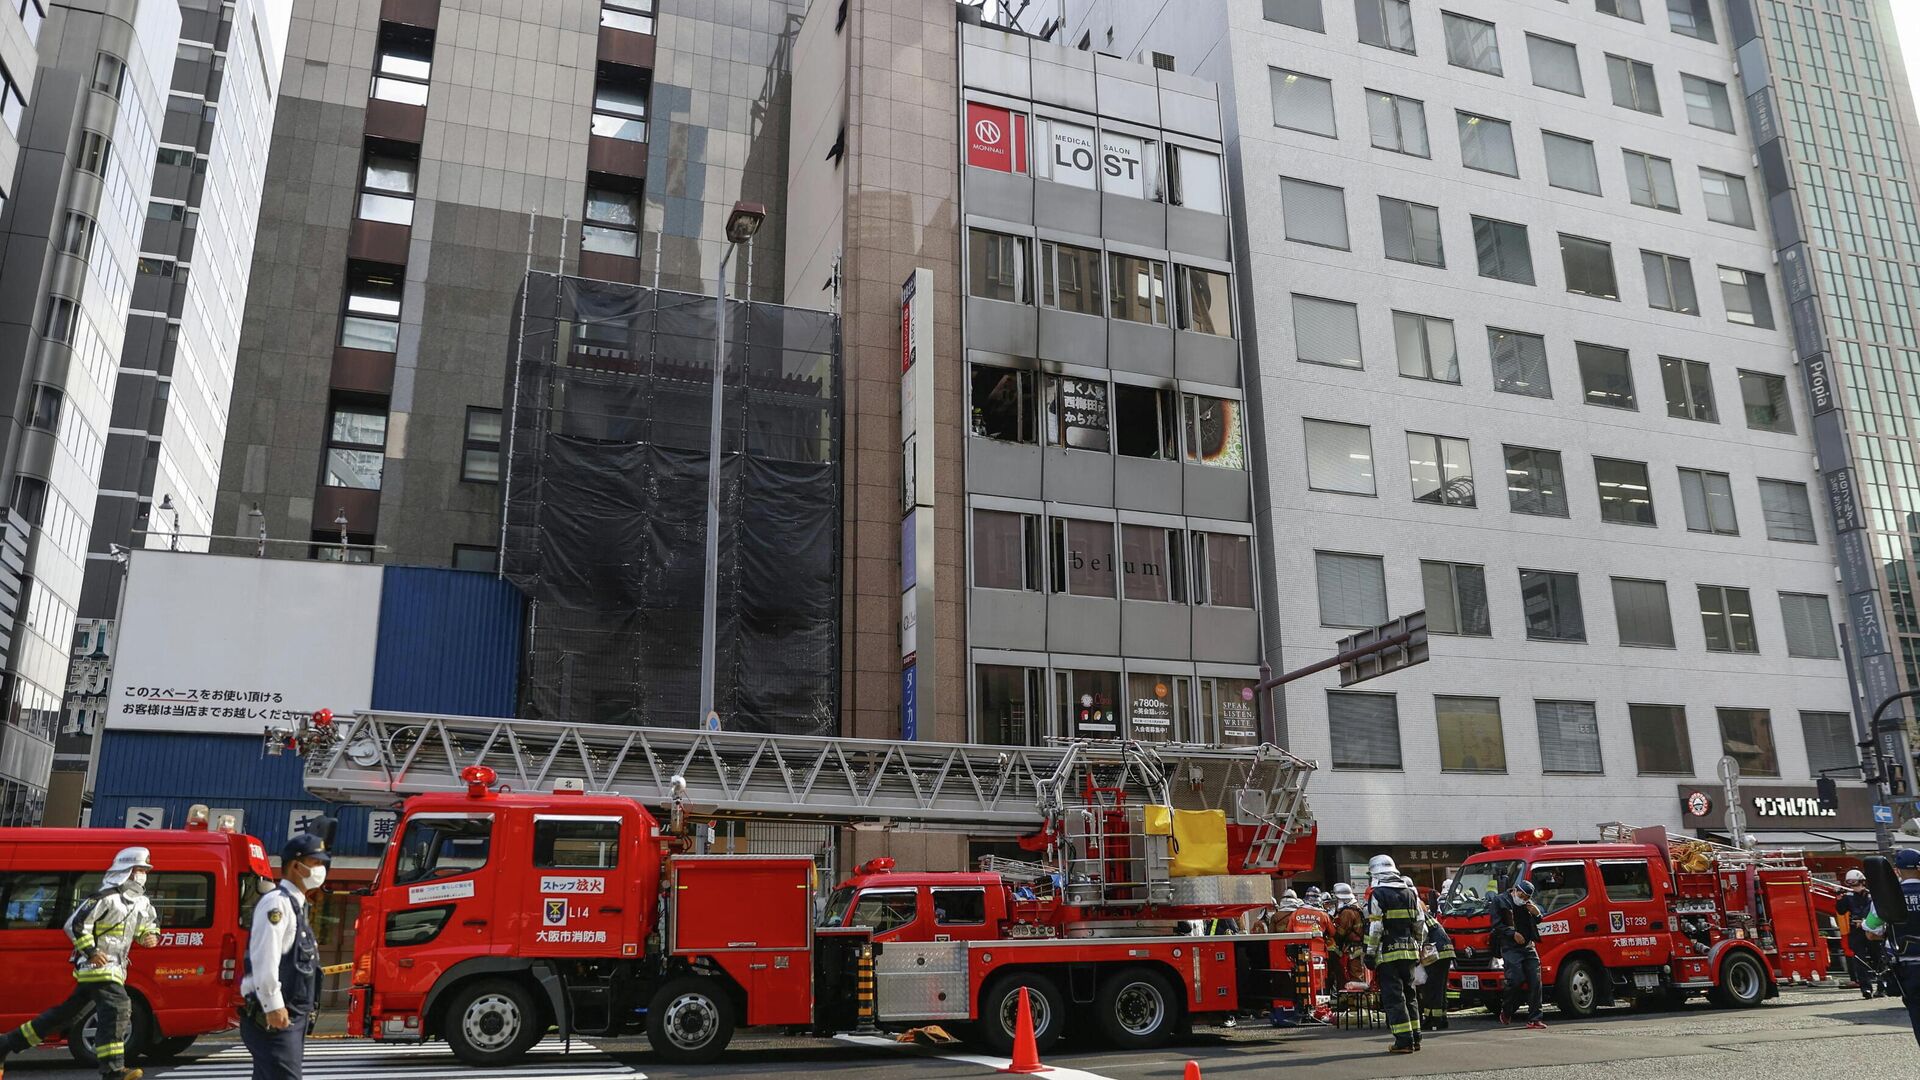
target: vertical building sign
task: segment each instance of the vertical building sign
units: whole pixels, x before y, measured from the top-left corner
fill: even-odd
[[[900,325],[902,469],[901,615],[900,636],[902,671],[902,739],[909,741],[918,739],[918,689],[932,680],[935,648],[920,656],[918,626],[934,627],[934,488],[933,484],[934,368],[931,341],[932,273],[921,267],[902,284]],[[1024,154],[1018,162],[1024,169]]]
[[[996,171],[1023,174],[1027,172],[1027,118],[1025,114],[1000,107],[969,101],[966,106],[967,140],[967,164]]]

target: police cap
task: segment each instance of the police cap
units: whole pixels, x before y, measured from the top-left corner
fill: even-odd
[[[300,833],[291,836],[280,852],[283,865],[298,859],[312,859],[323,865],[330,865],[331,856],[323,839],[308,833]]]
[[[1897,851],[1894,856],[1894,864],[1896,868],[1904,870],[1920,869],[1920,849],[1904,848]]]

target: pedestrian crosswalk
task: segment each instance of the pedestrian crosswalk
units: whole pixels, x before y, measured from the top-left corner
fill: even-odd
[[[438,1080],[502,1078],[506,1080],[645,1080],[645,1074],[621,1063],[583,1039],[573,1039],[570,1051],[567,1042],[551,1037],[536,1045],[521,1062],[509,1067],[471,1067],[460,1061],[444,1043],[389,1045],[358,1041],[309,1041],[306,1046],[303,1072],[306,1080],[366,1080],[391,1077],[406,1080]],[[164,1080],[246,1080],[251,1074],[251,1058],[244,1046],[235,1045],[195,1061],[163,1070]]]

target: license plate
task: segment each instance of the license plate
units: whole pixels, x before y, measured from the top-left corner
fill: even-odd
[[[1658,974],[1646,973],[1636,973],[1633,977],[1635,986],[1640,989],[1647,990],[1657,989],[1661,983]]]
[[[1480,986],[1480,976],[1469,974],[1462,976],[1461,985],[1463,990],[1477,990]]]

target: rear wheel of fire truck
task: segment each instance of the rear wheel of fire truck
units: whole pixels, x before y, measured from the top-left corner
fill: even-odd
[[[1055,984],[1044,975],[1028,972],[1017,972],[995,980],[982,993],[979,1022],[976,1028],[978,1038],[986,1048],[997,1054],[1010,1054],[1015,1040],[1020,987],[1028,989],[1029,1006],[1037,1047],[1044,1052],[1059,1040],[1064,1025],[1066,1004]]]
[[[152,1017],[147,1005],[139,995],[130,993],[131,1003],[131,1014],[128,1037],[125,1042],[124,1056],[129,1062],[145,1054],[153,1027]],[[89,1009],[79,1028],[70,1035],[67,1046],[71,1057],[84,1068],[93,1069],[98,1068],[98,1060],[93,1050],[99,1026],[97,1016]]]
[[[1600,969],[1593,961],[1585,958],[1576,958],[1561,966],[1555,985],[1555,1003],[1559,1012],[1570,1017],[1583,1018],[1591,1016],[1597,1011],[1601,998]]]
[[[1748,1008],[1758,1005],[1765,998],[1767,989],[1767,975],[1759,960],[1749,953],[1740,951],[1729,955],[1722,964],[1718,986],[1709,993],[1717,1005],[1728,1007]]]
[[[1096,996],[1095,1017],[1097,1025],[1109,1043],[1121,1049],[1143,1049],[1159,1047],[1167,1042],[1176,1028],[1181,1010],[1165,978],[1147,968],[1134,967],[1122,970],[1108,977],[1101,985]]]
[[[686,976],[669,981],[656,992],[647,1009],[647,1035],[653,1050],[665,1060],[676,1063],[703,1064],[716,1060],[730,1041],[735,1027],[734,1003],[726,988],[717,980],[703,976]]]
[[[522,984],[508,979],[483,979],[466,984],[454,992],[440,1023],[441,1033],[457,1058],[469,1065],[486,1066],[505,1064],[521,1058],[543,1035],[548,1024],[532,993]]]

